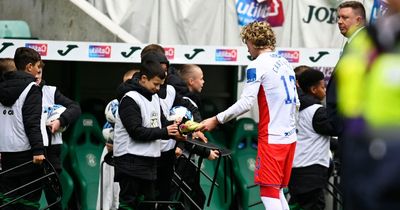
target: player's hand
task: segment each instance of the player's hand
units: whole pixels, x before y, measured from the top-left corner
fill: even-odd
[[[199,131],[197,131],[193,133],[193,138],[195,138],[199,139],[205,143],[209,142],[208,141],[207,137],[205,136],[203,132]]]
[[[33,157],[33,163],[36,164],[42,164],[42,163],[45,158],[45,156],[43,155],[36,155],[34,156]]]
[[[215,115],[214,117],[212,117],[202,121],[201,123],[203,126],[202,132],[203,131],[210,131],[216,128],[219,123]]]
[[[208,156],[208,160],[214,160],[218,158],[219,158],[219,151],[217,150],[210,150],[210,155]]]
[[[47,125],[50,127],[51,133],[53,133],[57,132],[60,128],[60,119],[59,121],[58,119],[53,121],[49,124],[51,125]]]
[[[177,158],[181,156],[183,154],[183,150],[181,148],[177,147],[176,146],[175,153],[175,154]]]
[[[183,135],[182,134],[178,132],[175,136],[174,134],[174,139],[177,141],[186,141],[187,140],[187,136]]]

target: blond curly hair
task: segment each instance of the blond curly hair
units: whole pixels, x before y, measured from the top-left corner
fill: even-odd
[[[273,51],[275,49],[276,41],[275,35],[269,23],[262,21],[255,21],[248,24],[242,28],[241,33],[241,38],[244,43],[246,43],[246,41],[250,41],[250,42],[255,45],[253,46],[258,49],[269,48]]]

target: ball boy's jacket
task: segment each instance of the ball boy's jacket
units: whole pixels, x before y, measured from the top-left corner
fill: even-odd
[[[119,116],[128,116],[130,117],[120,118],[129,135],[135,139],[140,139],[144,141],[148,140],[151,141],[157,139],[169,139],[168,133],[166,127],[161,129],[157,128],[153,129],[144,129],[146,131],[134,132],[134,128],[141,126],[142,119],[140,113],[140,108],[136,102],[130,97],[125,97],[124,100],[119,99],[120,103],[119,110]],[[130,91],[136,91],[149,100],[151,100],[153,94],[141,86],[140,86],[138,82],[138,78],[133,78],[125,83],[126,89],[123,91],[127,91],[124,94]],[[161,115],[161,120],[163,125],[167,124],[164,115]],[[136,113],[134,115],[131,113]]]
[[[336,133],[334,128],[331,122],[328,118],[327,114],[326,109],[325,107],[321,107],[316,110],[316,111],[312,120],[312,125],[315,131],[320,134],[323,135],[334,136]],[[312,96],[307,94],[303,94],[299,96],[301,104],[300,107],[299,111],[301,111],[315,104],[321,104],[320,101]]]
[[[73,122],[78,119],[81,113],[81,109],[78,103],[72,100],[65,96],[54,86],[46,85],[45,81],[43,79],[42,81],[39,85],[42,90],[43,94],[43,105],[47,106],[55,104],[59,104],[65,107],[66,109],[61,115],[59,119],[60,121],[60,127],[63,127],[68,126]],[[48,134],[49,133],[48,131],[47,135],[52,137],[51,145],[52,144],[62,144],[61,133],[59,133],[60,135],[59,136],[51,135]]]
[[[132,96],[126,95],[120,102],[118,113],[117,121],[115,129],[114,149],[115,161],[115,180],[119,180],[122,174],[148,180],[156,180],[157,159],[160,155],[160,144],[156,142],[162,139],[170,139],[166,127],[161,128],[158,126],[153,128],[143,127],[142,122],[147,122],[149,117],[147,116],[142,117],[140,105],[134,100],[133,95],[141,95],[140,99],[148,100],[150,104],[157,103],[153,100],[159,100],[157,96],[155,98],[152,93],[140,85],[139,84],[138,79],[134,78],[127,82],[131,89],[127,92]],[[125,144],[126,132],[129,135],[130,139],[137,142],[138,147],[131,148],[127,151],[123,144]],[[158,113],[161,120],[161,125],[165,124],[166,119],[165,119],[158,101]],[[136,149],[145,144],[149,145],[146,151],[137,151]],[[118,136],[125,139],[119,141]],[[137,155],[144,152],[147,154],[145,155]],[[123,125],[124,128],[122,129],[119,123]],[[152,150],[154,154],[149,154]],[[158,148],[152,148],[158,146]]]
[[[43,142],[41,133],[40,128],[41,108],[42,98],[42,93],[37,85],[32,85],[28,93],[27,94],[21,110],[14,110],[22,113],[22,120],[26,135],[29,142],[30,147],[34,155],[40,155],[44,153]],[[35,81],[35,78],[29,74],[21,71],[14,71],[12,72],[8,72],[3,74],[0,79],[0,102],[3,107],[12,107],[19,98],[28,85]],[[15,141],[8,139],[4,139],[11,142],[1,142],[1,144],[15,144]],[[1,110],[2,115],[5,110]]]

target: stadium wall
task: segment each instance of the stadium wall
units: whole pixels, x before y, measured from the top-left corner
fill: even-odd
[[[77,6],[68,0],[0,0],[0,20],[24,20],[29,24],[32,35],[32,37],[41,39],[52,40],[87,41],[112,42],[119,42],[121,41],[116,34],[112,33]]]

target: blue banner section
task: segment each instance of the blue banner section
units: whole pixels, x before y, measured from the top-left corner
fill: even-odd
[[[265,21],[267,18],[268,8],[266,3],[259,3],[255,0],[237,0],[236,4],[236,8],[238,16],[239,25],[242,26],[246,25],[251,22],[256,21]]]
[[[255,21],[265,21],[269,22],[273,26],[282,26],[284,21],[283,6],[281,0],[267,0],[260,3],[256,0],[236,0],[236,9],[238,16],[238,24],[241,26],[247,25],[249,23]]]

